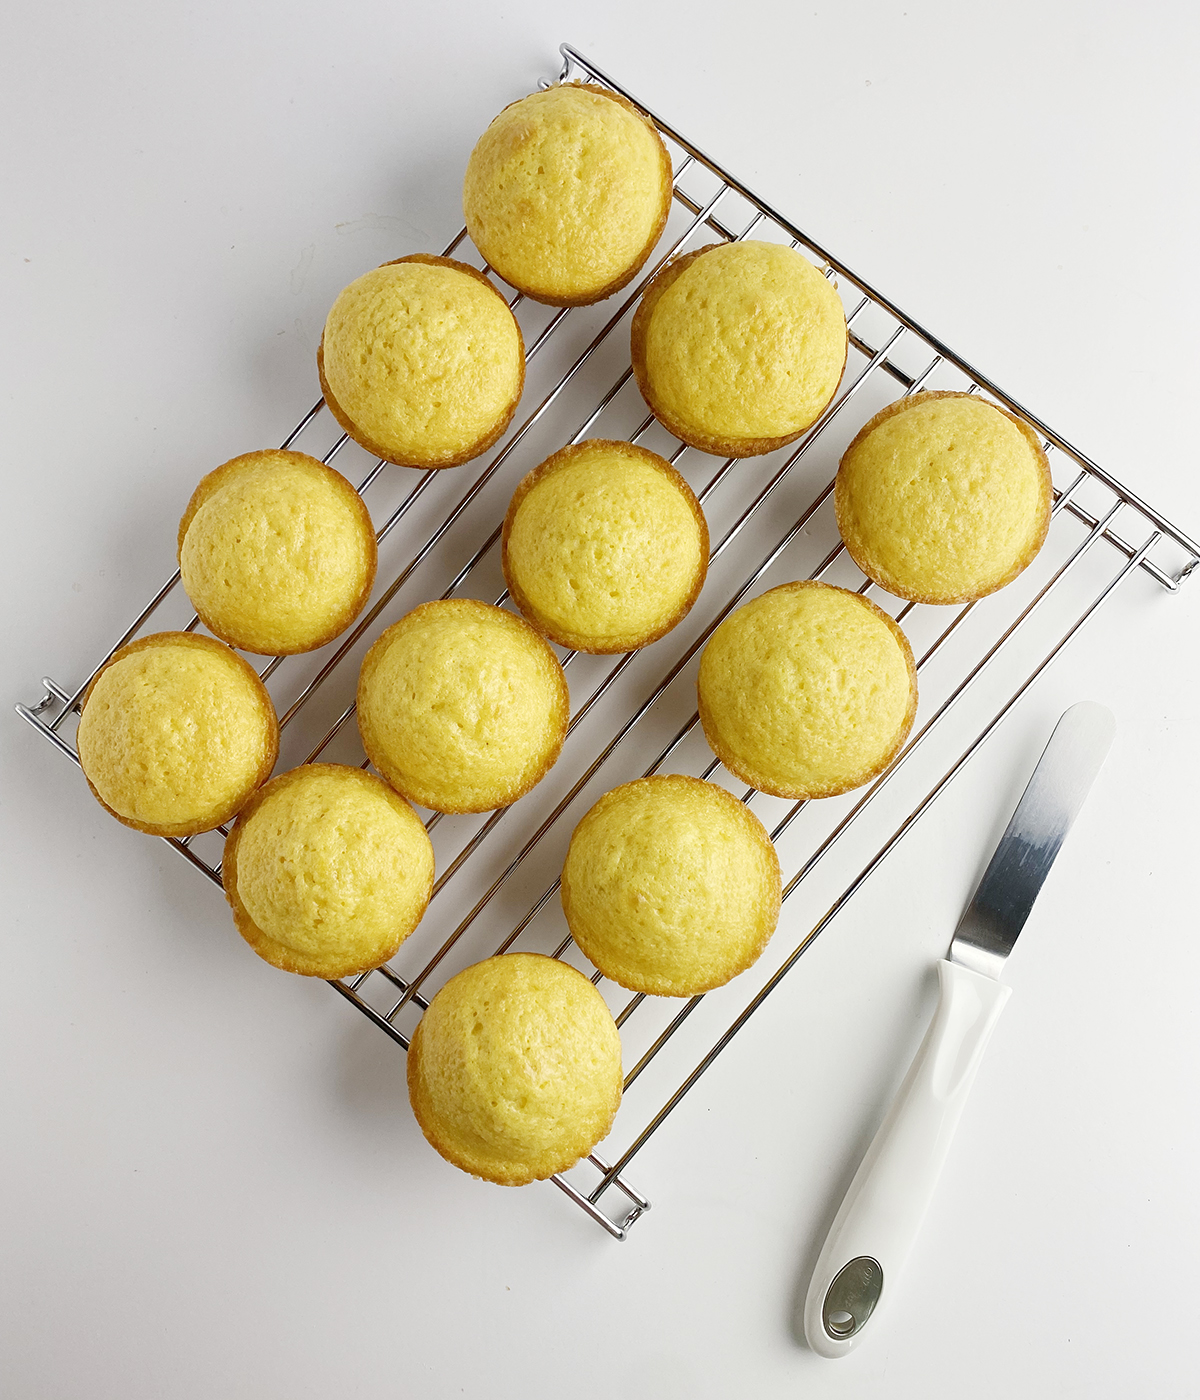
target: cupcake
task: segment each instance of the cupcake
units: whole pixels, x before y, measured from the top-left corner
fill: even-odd
[[[698,679],[699,715],[711,749],[731,773],[761,791],[778,797],[800,799],[833,796],[861,785],[883,771],[901,747],[911,727],[918,702],[913,654],[901,629],[887,614],[858,594],[817,582],[795,582],[772,589],[730,615],[714,632],[701,657]]]
[[[90,789],[105,808],[123,824],[153,835],[179,838],[210,830],[231,819],[268,777],[278,754],[279,726],[269,694],[252,668],[221,642],[184,632],[167,632],[140,639],[119,650],[94,679],[85,695],[77,735],[78,758]]]
[[[502,1185],[519,1185],[549,1177],[574,1165],[608,1134],[623,1090],[619,1033],[604,1000],[586,977],[561,962],[537,954],[505,954],[471,966],[448,981],[431,1002],[412,1036],[407,1065],[409,1095],[418,1124],[430,1144],[448,1161],[471,1174]]]
[[[623,441],[594,440],[561,449],[521,480],[508,509],[501,538],[504,576],[513,600],[530,623],[554,643],[591,654],[625,652],[647,645],[673,628],[689,612],[703,585],[708,563],[708,533],[702,509],[686,481],[661,456]]]
[[[928,391],[900,400],[877,413],[854,438],[841,459],[834,496],[838,527],[850,555],[866,575],[895,596],[924,604],[966,603],[999,589],[1014,579],[1037,554],[1048,532],[1054,492],[1048,463],[1037,436],[1023,420],[973,395]]]
[[[260,957],[283,970],[332,980],[374,968],[388,961],[418,924],[430,897],[434,871],[433,849],[427,832],[410,805],[383,782],[357,768],[313,763],[283,774],[263,787],[242,811],[227,837],[222,868],[223,885],[238,931]]]
[[[593,85],[566,84],[537,92],[507,107],[489,126],[469,157],[462,200],[469,234],[486,261],[510,284],[534,300],[560,306],[586,305],[603,299],[628,283],[647,259],[665,226],[672,199],[671,160],[653,125],[625,99]]]
[[[724,984],[759,958],[775,928],[780,908],[780,867],[774,848],[760,820],[725,789],[690,776],[670,775],[643,778],[610,791],[587,812],[572,835],[561,879],[562,906],[574,941],[603,974],[631,991],[667,996],[692,996]]]
[[[202,623],[231,646],[266,655],[296,654],[320,647],[340,634],[364,608],[373,586],[377,557],[375,533],[367,507],[342,474],[303,453],[268,449],[236,457],[200,480],[179,526],[178,554],[182,583]]]
[[[367,653],[360,674],[357,699],[358,721],[364,749],[377,770],[396,790],[420,806],[448,813],[481,812],[511,804],[539,782],[556,760],[564,742],[569,718],[569,693],[562,667],[546,642],[522,619],[503,609],[467,598],[421,604],[384,632]]]
[[[505,430],[520,398],[524,380],[524,348],[519,326],[503,298],[479,270],[447,258],[416,254],[384,265],[355,280],[339,294],[328,316],[317,358],[323,394],[334,417],[351,437],[374,455],[392,463],[426,468],[458,466],[487,450]]]
[[[834,287],[798,252],[783,245],[748,241],[709,246],[669,262],[648,285],[630,329],[632,363],[640,391],[658,420],[679,439],[701,450],[723,456],[746,457],[770,452],[796,439],[814,423],[831,400],[844,372],[848,342],[844,310]]]

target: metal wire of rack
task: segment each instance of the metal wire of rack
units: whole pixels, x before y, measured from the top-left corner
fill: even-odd
[[[541,397],[484,462],[446,473],[386,467],[346,440],[319,399],[285,440],[354,475],[378,525],[381,582],[367,611],[346,635],[313,657],[258,659],[281,716],[284,764],[330,757],[365,765],[351,720],[359,659],[380,629],[418,601],[462,590],[505,605],[496,549],[505,504],[517,480],[553,449],[588,436],[622,437],[654,447],[687,475],[705,508],[713,543],[706,592],[683,624],[654,647],[613,659],[558,651],[570,678],[573,716],[563,757],[533,797],[484,817],[426,817],[440,871],[427,917],[389,965],[330,985],[402,1047],[437,986],[461,966],[514,945],[549,951],[589,973],[613,1008],[629,1061],[624,1104],[605,1150],[553,1181],[610,1234],[622,1240],[649,1203],[626,1176],[633,1159],[745,1023],[1068,642],[1117,588],[1137,578],[1173,593],[1200,562],[1200,547],[745,187],[572,47],[563,44],[560,80],[592,81],[623,95],[654,121],[674,157],[674,211],[650,263],[616,306],[552,310],[511,295],[528,346],[527,394]],[[556,918],[557,875],[573,824],[604,789],[667,766],[728,785],[761,816],[780,852],[786,902],[841,859],[850,875],[834,873],[831,900],[794,947],[783,948],[783,930],[757,966],[724,989],[683,1001],[626,994],[591,969]],[[864,790],[841,799],[789,804],[740,787],[703,744],[693,701],[698,653],[721,619],[763,588],[796,577],[828,578],[868,595],[904,624],[917,657],[922,698],[912,735],[891,768]],[[703,244],[752,236],[796,246],[832,280],[845,302],[852,349],[841,387],[824,414],[797,443],[766,458],[719,461],[673,440],[646,411],[633,383],[624,328],[645,285],[668,258]],[[1055,477],[1054,517],[1046,547],[1016,583],[980,603],[947,609],[900,603],[863,578],[846,556],[831,515],[832,477],[842,448],[872,413],[897,396],[932,387],[979,393],[1025,418],[1042,437]],[[84,681],[71,690],[46,677],[41,700],[17,712],[64,755],[79,763],[66,729],[99,666],[135,636],[172,627],[199,627],[174,573]],[[222,831],[168,843],[219,887]],[[485,268],[462,230],[444,251]],[[940,743],[951,759],[927,790]]]

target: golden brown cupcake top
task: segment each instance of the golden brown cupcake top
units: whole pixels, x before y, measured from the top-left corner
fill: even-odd
[[[680,774],[643,778],[611,790],[590,809],[573,832],[562,875],[561,898],[568,925],[578,946],[602,973],[631,991],[670,996],[690,996],[720,986],[751,965],[760,956],[776,926],[780,905],[780,867],[772,844],[759,819],[727,791],[714,784]]]
[[[468,598],[423,603],[381,634],[364,659],[358,687],[358,720],[364,748],[376,768],[391,785],[418,805],[446,812],[480,812],[510,804],[538,783],[559,756],[569,720],[569,694],[562,667],[544,639],[514,613]]]
[[[964,603],[1002,588],[1027,566],[1039,551],[1049,528],[1054,493],[1049,467],[1037,436],[1024,421],[973,395],[928,391],[898,401],[874,416],[852,441],[842,458],[836,481],[835,506],[839,528],[851,556],[867,576],[898,597],[931,604]]]
[[[434,871],[433,849],[428,834],[410,805],[382,781],[354,767],[313,763],[280,775],[259,791],[241,812],[226,841],[221,877],[239,931],[257,954],[284,971],[335,979],[377,967],[389,960],[420,920],[430,896]]]
[[[366,605],[374,579],[377,553],[374,528],[368,510],[349,482],[338,472],[304,453],[267,449],[239,456],[204,476],[195,490],[179,527],[179,561],[183,585],[205,627],[230,645],[265,655],[292,654],[316,649],[340,634]]]
[[[786,246],[752,240],[709,246],[669,262],[647,288],[631,326],[631,357],[639,388],[656,417],[680,439],[704,451],[730,456],[750,456],[772,451],[799,437],[820,415],[833,396],[844,372],[848,342],[844,311],[836,291],[802,254]]]
[[[624,286],[644,263],[664,228],[673,193],[670,159],[653,125],[623,98],[592,85],[567,83],[533,94],[505,108],[483,134],[470,156],[464,182],[463,203],[469,234],[484,257],[506,281],[535,300],[556,305],[579,305],[598,301]]]
[[[84,699],[76,742],[81,766],[94,796],[122,823],[150,834],[176,838],[210,830],[230,819],[268,777],[278,752],[278,724],[272,702],[254,670],[220,641],[184,632],[167,632],[140,639],[119,650],[93,681]]]
[[[591,653],[622,653],[648,644],[668,632],[686,615],[701,591],[708,564],[708,531],[700,504],[682,476],[659,455],[626,442],[597,439],[560,449],[522,480],[514,494],[505,519],[502,542],[503,572],[514,602],[537,629],[559,645]]]
[[[479,270],[451,259],[420,254],[400,259],[365,274],[340,292],[328,316],[317,360],[321,382],[330,410],[350,436],[374,454],[390,462],[421,467],[450,467],[479,455],[499,438],[514,413],[524,382],[524,348],[519,326],[503,298]]]
[[[536,954],[505,954],[471,966],[447,982],[433,999],[413,1034],[407,1065],[410,1100],[423,1134],[444,1158],[468,1173],[504,1185],[519,1185],[564,1171],[587,1154],[608,1132],[620,1101],[622,1085],[620,1038],[611,1014],[590,980],[565,964]]]
[[[900,748],[915,716],[917,698],[915,664],[903,631],[887,614],[857,593],[816,582],[797,582],[776,587],[735,611],[715,630],[702,656],[698,676],[699,713],[707,740],[729,771],[759,790],[785,798],[825,797],[848,791],[882,772]]]

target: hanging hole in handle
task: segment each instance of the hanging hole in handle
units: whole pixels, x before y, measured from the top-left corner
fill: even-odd
[[[837,1341],[847,1340],[857,1334],[870,1318],[879,1300],[883,1284],[883,1272],[879,1262],[869,1256],[861,1256],[848,1262],[837,1274],[827,1290],[822,1309],[822,1324],[828,1336]]]

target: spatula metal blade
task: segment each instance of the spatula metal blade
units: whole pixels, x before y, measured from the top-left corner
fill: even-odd
[[[997,979],[1063,842],[1109,750],[1115,731],[1115,718],[1105,706],[1092,702],[1077,702],[1060,718],[974,895],[960,921],[950,947],[950,960]]]

